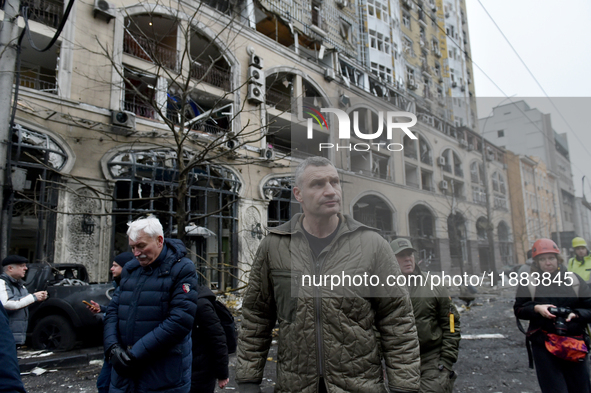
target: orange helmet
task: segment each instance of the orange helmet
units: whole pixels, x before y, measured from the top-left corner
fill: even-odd
[[[537,240],[534,244],[532,248],[532,258],[536,258],[536,256],[547,253],[560,254],[560,251],[558,247],[555,242],[550,239],[542,238]]]

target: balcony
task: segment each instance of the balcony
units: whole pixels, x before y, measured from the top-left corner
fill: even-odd
[[[148,61],[161,66],[165,67],[174,71],[178,71],[177,62],[177,53],[176,49],[164,45],[151,39],[142,36],[137,33],[132,33],[126,30],[124,37],[124,53],[140,59]]]
[[[28,7],[28,17],[29,21],[34,21],[53,28],[57,28],[61,20],[63,13],[63,2],[59,2],[44,0],[21,0],[20,7],[22,11],[26,7]],[[5,0],[0,0],[0,8],[4,9]]]
[[[201,64],[194,62],[191,67],[191,72],[190,77],[199,80],[208,84],[222,89],[225,91],[231,91],[231,71],[211,64]]]
[[[280,111],[285,112],[291,113],[291,97],[290,95],[275,89],[270,88],[266,90],[266,95],[265,97],[267,105],[271,106]]]
[[[125,110],[133,113],[140,117],[151,119],[156,119],[156,114],[152,106],[147,104],[138,97],[132,96],[134,97],[126,97],[123,105]]]
[[[34,89],[39,91],[57,94],[57,84],[55,75],[43,72],[37,69],[26,69],[23,67],[22,71],[21,69],[20,81],[19,85],[22,87]],[[50,69],[45,71],[50,72]]]

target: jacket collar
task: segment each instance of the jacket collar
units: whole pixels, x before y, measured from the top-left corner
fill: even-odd
[[[18,280],[14,278],[3,272],[0,275],[1,276],[6,279],[10,281],[13,285],[18,285],[16,286],[23,284],[23,282],[22,280]]]
[[[156,270],[161,264],[163,273],[167,273],[174,262],[186,256],[187,252],[183,242],[177,239],[173,239],[165,238],[163,248],[160,254],[154,262],[144,268],[147,270]],[[131,272],[141,266],[136,258],[126,263],[123,269]]]
[[[281,235],[294,235],[297,233],[304,234],[302,221],[303,223],[304,213],[297,213],[291,220],[279,226],[268,229],[270,233]],[[345,233],[352,232],[362,229],[372,230],[378,232],[378,229],[367,226],[353,219],[351,216],[338,213],[341,224],[337,233],[337,237]]]

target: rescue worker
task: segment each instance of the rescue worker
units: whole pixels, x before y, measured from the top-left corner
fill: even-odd
[[[570,258],[567,265],[567,270],[575,273],[579,275],[583,280],[589,284],[591,281],[591,257],[589,254],[587,243],[583,238],[579,237],[575,237],[572,241],[572,246],[575,253],[575,257]]]

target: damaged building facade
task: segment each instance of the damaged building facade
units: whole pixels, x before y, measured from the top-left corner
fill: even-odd
[[[51,50],[40,55],[27,41],[23,44],[16,117],[11,146],[14,197],[10,209],[9,250],[34,260],[84,263],[93,281],[107,281],[112,255],[126,250],[127,221],[154,213],[163,223],[166,236],[178,236],[177,212],[184,212],[185,242],[203,277],[219,288],[240,286],[266,229],[286,221],[300,208],[291,196],[293,166],[306,156],[323,155],[335,162],[343,181],[343,211],[364,223],[378,228],[387,240],[404,236],[414,241],[427,270],[479,272],[513,263],[510,209],[506,186],[505,151],[482,139],[478,132],[465,6],[463,1],[314,0],[268,1],[143,2],[99,0],[75,3],[60,38]],[[419,121],[411,128],[417,140],[398,130],[390,141],[404,148],[393,151],[372,145],[367,149],[317,150],[318,143],[338,143],[334,116],[327,116],[325,127],[314,123],[314,139],[308,141],[305,128],[315,109],[338,108],[356,120],[361,132],[369,134],[383,126],[379,112],[402,111],[414,113]],[[32,41],[48,42],[56,30],[66,4],[56,0],[28,3]],[[491,195],[496,261],[488,260],[486,183]],[[365,142],[353,136],[351,143]]]

